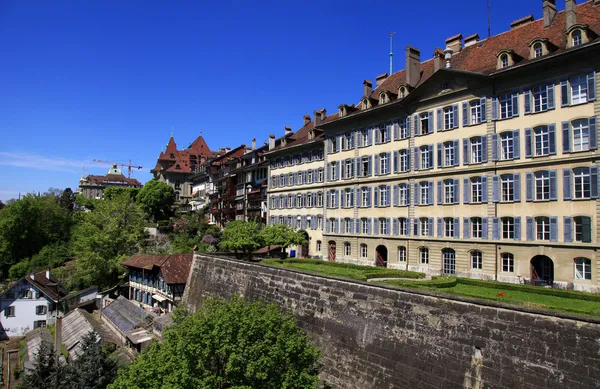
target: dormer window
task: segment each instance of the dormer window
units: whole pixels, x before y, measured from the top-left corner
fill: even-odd
[[[388,97],[386,93],[384,92],[380,94],[379,100],[379,104],[384,104],[388,102]]]
[[[497,69],[504,69],[514,65],[517,62],[523,58],[519,57],[512,49],[502,49],[496,54],[497,60]],[[530,49],[531,51],[531,46]]]
[[[181,167],[178,163],[175,167],[176,170],[181,170]]]
[[[509,61],[508,54],[502,54],[500,58],[501,68],[507,68],[509,65]]]
[[[175,158],[174,154],[172,152],[170,155],[170,158]]]
[[[534,52],[534,58],[541,58],[543,54],[543,50],[542,43],[538,42],[539,43],[534,44],[533,48]]]
[[[368,99],[365,98],[363,101],[362,107],[363,105],[363,110],[370,108],[369,102]]]
[[[340,108],[339,106],[339,116],[342,117],[346,115],[346,111],[345,107],[341,106]]]
[[[572,46],[578,46],[582,44],[583,43],[582,36],[582,31],[578,29],[577,29],[573,31],[571,36],[572,38]]]
[[[308,134],[308,138],[312,140],[313,138],[314,140],[315,135],[313,130],[310,130]]]
[[[399,92],[400,98],[405,98],[406,94],[406,88],[402,87],[401,87]]]

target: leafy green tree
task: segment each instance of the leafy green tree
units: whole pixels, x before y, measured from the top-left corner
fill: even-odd
[[[175,201],[174,189],[166,183],[153,179],[146,183],[137,196],[137,202],[141,205],[142,209],[156,221],[168,218],[171,213],[171,208]]]
[[[76,197],[74,193],[71,188],[66,188],[62,193],[59,199],[59,203],[70,212],[74,211],[75,199]]]
[[[65,388],[64,371],[64,367],[59,365],[55,355],[53,346],[41,341],[39,351],[34,358],[35,367],[32,371],[25,375],[18,388],[21,389],[60,389]]]
[[[305,242],[305,238],[303,233],[283,224],[276,224],[264,227],[260,234],[261,238],[265,245],[269,247],[269,249],[273,246],[278,245],[282,247],[284,254],[287,247],[291,245],[299,245]]]
[[[23,260],[11,266],[8,272],[9,278],[13,280],[19,279],[24,276],[28,274],[31,268],[31,263],[27,260]]]
[[[5,205],[0,199],[0,210],[5,207]]]
[[[175,315],[175,325],[166,331],[164,342],[152,344],[128,369],[120,371],[117,380],[108,388],[113,389],[174,389],[195,388],[218,389],[249,389],[253,388],[270,389],[309,389],[318,387],[319,359],[320,353],[309,341],[307,335],[300,330],[292,316],[283,312],[274,304],[267,305],[262,302],[246,302],[237,296],[230,301],[207,299],[202,309],[194,314],[186,316]]]
[[[104,192],[104,199],[110,200],[117,196],[125,194],[130,196],[131,200],[136,201],[138,195],[141,189],[139,188],[127,188],[111,187],[107,187]]]
[[[139,206],[126,195],[122,195],[109,200],[99,201],[91,212],[82,213],[81,220],[75,227],[72,234],[72,248],[77,261],[77,269],[74,277],[75,287],[82,288],[97,285],[101,287],[110,286],[117,280],[118,276],[123,270],[121,264],[123,259],[138,252],[145,237],[144,228],[144,215]]]
[[[45,269],[47,267],[55,268],[63,265],[68,261],[72,259],[73,255],[69,243],[62,243],[55,244],[51,244],[43,247],[38,254],[33,255],[30,261],[31,268],[35,270]]]
[[[260,233],[259,225],[255,222],[243,221],[230,221],[227,225],[222,234],[222,238],[219,245],[221,249],[237,252],[241,252],[250,259],[253,252],[259,248],[264,247]]]
[[[114,381],[117,375],[117,361],[110,354],[104,346],[102,342],[98,340],[96,333],[90,332],[83,337],[82,342],[82,352],[74,363],[69,367],[67,375],[68,379],[67,389],[105,389],[108,385]]]

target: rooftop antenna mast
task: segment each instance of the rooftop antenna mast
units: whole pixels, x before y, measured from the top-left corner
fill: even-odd
[[[389,75],[391,76],[393,72],[393,35],[395,35],[395,32],[391,32],[390,35],[390,55],[389,53],[390,59],[390,66]]]
[[[490,6],[491,0],[487,0],[488,25],[488,40],[491,36],[491,15],[490,11],[491,5]]]

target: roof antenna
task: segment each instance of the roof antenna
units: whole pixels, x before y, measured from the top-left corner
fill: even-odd
[[[491,0],[487,0],[488,21],[488,40],[491,36],[491,15],[490,11],[491,5],[490,6]]]
[[[390,59],[390,68],[389,75],[391,76],[393,72],[393,35],[395,35],[395,32],[391,32],[390,35],[390,55],[389,53]]]
[[[171,131],[171,138],[173,138],[173,131],[174,131],[172,126]]]

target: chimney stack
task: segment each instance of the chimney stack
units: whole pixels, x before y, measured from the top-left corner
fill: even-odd
[[[364,86],[364,96],[366,97],[370,97],[372,93],[372,82],[368,80],[364,80],[363,84]]]
[[[289,126],[286,126],[285,129],[285,136],[289,135],[290,133],[291,135],[292,130],[293,129]]]
[[[275,146],[275,136],[274,134],[270,134],[269,137],[269,150],[272,150]]]
[[[468,47],[473,45],[479,42],[480,38],[481,37],[477,34],[474,34],[464,38],[464,47]]]
[[[566,24],[566,28],[567,30],[577,23],[576,20],[576,1],[574,0],[566,0],[565,5]]]
[[[46,277],[49,281],[50,279],[50,267],[48,266],[46,270]]]
[[[310,115],[304,115],[303,120],[303,124],[304,122],[303,126],[307,126],[311,121],[311,119]]]
[[[225,149],[225,152],[228,153],[232,150],[231,149],[228,145]]]
[[[462,38],[463,38],[462,34],[458,34],[449,38],[445,41],[446,45],[446,49],[451,49],[453,53],[457,53],[461,51],[462,47]]]
[[[546,28],[550,26],[556,14],[557,13],[556,8],[555,0],[543,0],[543,11],[544,27]]]
[[[34,280],[35,278],[35,273],[32,271],[30,274],[30,279]]]
[[[416,87],[419,81],[421,76],[420,62],[420,51],[416,48],[406,45],[406,83],[412,87]]]
[[[256,148],[256,138],[253,138],[252,141],[252,150],[255,150]]]
[[[376,77],[376,88],[380,86],[388,77],[388,76],[387,72]]]
[[[438,71],[442,66],[442,62],[444,55],[444,53],[442,49],[438,48],[436,48],[433,55],[434,59],[434,73]]]

